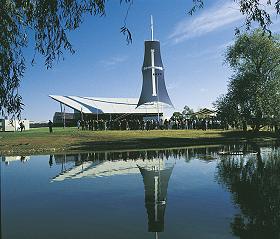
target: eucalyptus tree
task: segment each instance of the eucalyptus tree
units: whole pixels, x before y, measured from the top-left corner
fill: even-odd
[[[183,114],[180,112],[174,112],[172,116],[171,115],[171,120],[177,121],[175,120],[179,121],[183,119]]]
[[[227,49],[226,56],[226,61],[235,73],[230,80],[228,88],[228,93],[224,96],[218,99],[215,104],[218,110],[219,114],[224,116],[229,121],[238,121],[243,123],[243,126],[247,124],[251,125],[254,131],[258,131],[263,126],[272,124],[276,125],[280,124],[279,118],[280,110],[280,39],[278,35],[270,35],[258,29],[250,33],[245,33],[237,37],[235,43]]]
[[[100,16],[105,16],[107,0],[13,0],[1,0],[0,7],[0,114],[7,115],[11,114],[19,116],[23,105],[21,96],[18,92],[18,88],[23,77],[26,67],[26,63],[23,49],[27,47],[30,41],[34,40],[34,56],[37,52],[44,57],[46,67],[51,68],[54,61],[63,57],[63,52],[67,51],[73,54],[75,51],[70,41],[68,36],[70,32],[80,27],[86,15]],[[126,26],[126,21],[119,31],[126,35],[128,42],[132,36]],[[124,3],[129,4],[128,7],[132,4],[132,0],[119,0]],[[34,63],[34,57],[31,62]]]
[[[182,115],[184,119],[189,119],[194,117],[194,110],[186,105],[185,107],[184,105],[184,108],[182,112]]]
[[[228,128],[225,126],[229,125],[234,128],[240,128],[243,122],[240,118],[237,106],[236,105],[232,96],[231,96],[229,92],[228,94],[220,96],[214,103],[214,107],[218,110],[217,113],[217,115],[218,119],[222,121],[224,129],[225,128]],[[247,127],[243,127],[245,131],[247,128]]]

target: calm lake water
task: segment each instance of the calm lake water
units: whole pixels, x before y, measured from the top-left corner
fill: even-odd
[[[106,238],[123,239],[164,238],[227,239],[231,238],[280,239],[280,148],[275,146],[230,145],[229,146],[189,148],[149,151],[114,152],[48,155],[40,156],[2,157],[1,164],[1,223],[2,239],[37,239]],[[242,151],[243,155],[220,155],[220,151],[227,152],[237,152]]]

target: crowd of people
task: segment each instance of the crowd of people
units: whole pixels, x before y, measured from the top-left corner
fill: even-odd
[[[111,120],[105,120],[102,119],[98,120],[77,120],[77,128],[81,130],[140,130],[145,130],[166,129],[164,130],[173,129],[199,129],[203,130],[212,129],[219,129],[224,128],[221,122],[217,120],[211,119],[192,119],[174,120],[168,119],[157,121],[159,120],[145,120],[133,119]]]

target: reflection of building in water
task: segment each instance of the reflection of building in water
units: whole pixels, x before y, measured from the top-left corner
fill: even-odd
[[[51,180],[54,181],[63,181],[69,179],[78,179],[86,177],[93,177],[91,178],[119,175],[136,174],[140,173],[137,165],[144,167],[151,167],[156,164],[159,164],[157,159],[146,160],[140,159],[115,160],[111,161],[105,160],[98,160],[98,157],[94,160],[90,160],[86,161],[85,154],[78,155],[68,155],[70,156],[64,155],[54,156],[56,164],[61,164],[61,172]],[[75,165],[67,168],[67,163],[71,162],[75,161]],[[163,163],[161,159],[161,167]]]
[[[143,178],[144,185],[145,191],[145,206],[147,211],[148,217],[148,232],[155,232],[155,237],[158,238],[158,232],[164,232],[164,216],[166,204],[168,183],[174,166],[174,163],[165,164],[162,160],[158,159],[156,163],[152,167],[138,166],[140,171]]]
[[[148,232],[155,232],[156,238],[158,237],[158,232],[164,232],[164,218],[166,203],[168,183],[175,163],[175,159],[167,159],[167,156],[163,159],[157,158],[147,159],[140,158],[136,159],[116,160],[106,160],[97,153],[91,155],[87,154],[69,155],[70,156],[64,155],[54,156],[56,164],[64,165],[68,162],[74,161],[76,164],[68,169],[63,165],[62,168],[61,173],[54,177],[51,181],[56,182],[72,179],[90,178],[101,177],[106,177],[118,175],[141,174],[143,178],[145,193],[145,205],[148,216]],[[137,155],[135,151],[133,155]],[[99,157],[103,159],[98,160]]]
[[[2,156],[2,161],[6,163],[4,164],[9,164],[11,162],[15,161],[28,162],[26,161],[30,160],[30,156]]]
[[[76,179],[84,177],[93,177],[108,176],[126,174],[134,174],[139,173],[137,165],[142,167],[158,162],[158,159],[170,161],[173,161],[177,158],[185,158],[186,161],[197,158],[208,161],[217,158],[217,151],[221,148],[216,146],[214,147],[202,148],[191,147],[193,148],[179,148],[156,150],[126,151],[104,152],[96,152],[67,155],[54,155],[52,160],[50,162],[54,161],[56,165],[61,165],[61,172],[52,181],[62,181],[66,179]]]

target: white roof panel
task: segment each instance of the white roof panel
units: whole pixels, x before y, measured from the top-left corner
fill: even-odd
[[[91,97],[69,96],[50,95],[51,98],[75,110],[85,113],[102,114],[102,113],[107,114],[144,114],[148,113],[149,114],[153,113],[154,114],[158,113],[157,104],[152,103],[143,105],[143,106],[136,108],[138,102],[138,98],[109,98]],[[163,112],[162,107],[159,107],[159,112],[161,113]]]
[[[148,160],[139,159],[135,160],[128,160],[106,161],[98,163],[89,161],[82,164],[78,166],[75,166],[64,172],[59,174],[52,179],[51,182],[58,181],[63,181],[67,179],[78,179],[86,177],[90,177],[94,178],[99,177],[107,177],[117,175],[139,174],[140,172],[138,166],[143,167],[141,168],[151,169],[155,170],[156,167],[163,169],[169,165],[168,163],[162,160],[156,159]]]

